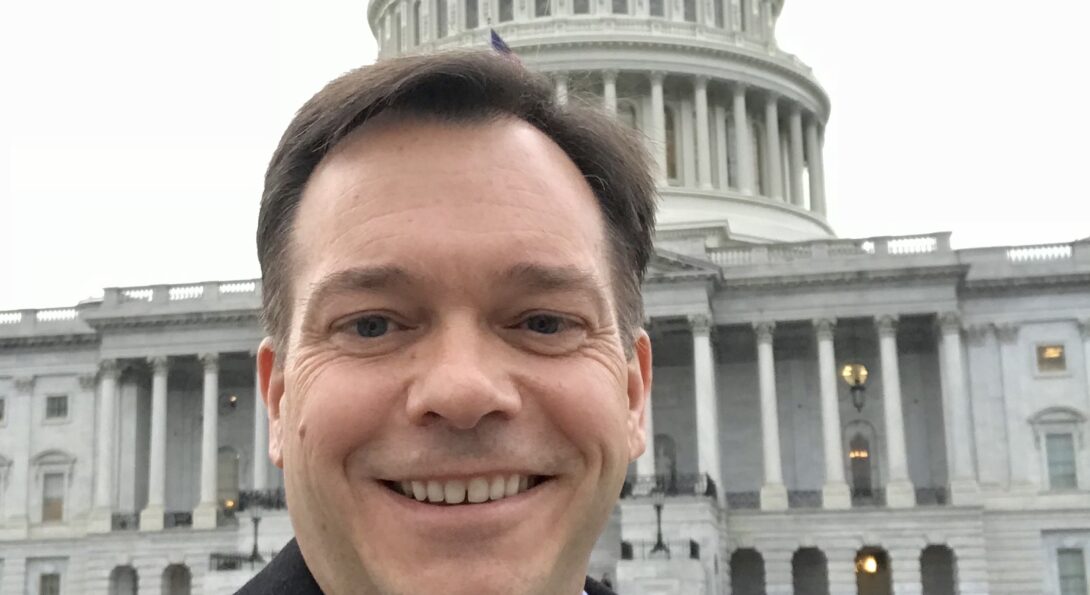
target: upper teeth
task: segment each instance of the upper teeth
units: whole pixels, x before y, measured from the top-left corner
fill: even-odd
[[[426,501],[434,503],[459,504],[464,502],[473,503],[480,503],[512,496],[528,489],[530,476],[515,474],[490,477],[475,477],[468,480],[457,479],[449,480],[422,480],[400,481],[400,487],[403,494],[422,502]]]

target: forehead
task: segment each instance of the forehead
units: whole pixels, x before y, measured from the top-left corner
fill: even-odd
[[[305,282],[359,264],[437,267],[445,260],[451,265],[504,268],[514,258],[550,265],[575,265],[605,273],[606,236],[597,200],[575,164],[553,141],[528,123],[513,119],[454,124],[382,115],[357,129],[329,153],[309,179],[296,219],[294,245],[296,276]]]

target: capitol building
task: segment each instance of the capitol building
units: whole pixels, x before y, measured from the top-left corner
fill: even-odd
[[[643,290],[655,361],[648,451],[633,464],[619,504],[591,559],[591,574],[624,595],[1090,595],[1090,239],[1050,245],[953,250],[948,232],[898,237],[840,238],[827,221],[836,196],[826,196],[822,150],[831,101],[805,62],[779,49],[774,33],[785,0],[371,0],[367,15],[382,57],[484,45],[495,28],[528,67],[549,74],[563,102],[597,102],[646,136],[655,157],[661,199],[655,251]],[[0,312],[0,595],[233,594],[291,537],[279,470],[268,462],[266,413],[256,392],[254,351],[260,340],[260,280],[105,288],[102,298],[65,308]]]

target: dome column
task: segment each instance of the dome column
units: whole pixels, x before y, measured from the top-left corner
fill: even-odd
[[[733,89],[733,105],[732,112],[734,120],[735,136],[735,142],[734,151],[737,156],[738,172],[738,189],[742,194],[751,195],[755,194],[754,163],[754,157],[752,151],[752,142],[750,138],[746,100],[746,88],[742,85],[736,85]]]
[[[657,179],[660,185],[666,185],[666,173],[665,112],[663,84],[664,84],[664,72],[656,71],[650,74],[651,91],[652,131],[651,139],[653,143],[654,155],[658,169],[657,174]]]
[[[800,108],[796,104],[791,111],[789,120],[790,148],[790,178],[792,203],[796,206],[801,207],[805,206],[803,191],[803,178],[804,156],[802,118]]]
[[[561,72],[554,75],[556,97],[559,104],[567,104],[568,100],[568,76],[566,72]]]
[[[617,111],[617,100],[616,87],[617,71],[608,70],[603,72],[603,96],[604,108],[610,113],[615,115]]]
[[[822,146],[816,116],[812,116],[806,126],[806,148],[810,182],[810,209],[822,216],[826,215]]]
[[[768,195],[771,198],[783,199],[783,185],[781,159],[778,105],[778,101],[775,95],[769,94],[766,99],[765,106],[765,131],[766,135],[765,152],[767,161]]]
[[[712,189],[710,154],[710,141],[708,112],[707,77],[697,76],[694,81],[694,96],[698,160],[698,184],[701,189]]]

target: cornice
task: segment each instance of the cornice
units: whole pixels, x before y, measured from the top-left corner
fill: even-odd
[[[258,310],[254,309],[240,310],[197,312],[171,313],[132,316],[102,317],[89,321],[90,325],[99,331],[114,329],[122,329],[211,324],[229,324],[253,322],[259,322],[260,316]]]
[[[948,265],[948,266],[842,271],[806,274],[800,273],[748,277],[746,276],[730,276],[731,267],[724,268],[723,286],[728,289],[761,289],[771,287],[782,289],[787,288],[807,288],[823,286],[849,285],[863,283],[886,283],[927,280],[945,280],[959,283],[968,268],[963,265]],[[764,269],[774,265],[763,265]]]
[[[1025,292],[1031,292],[1035,290],[1045,290],[1054,291],[1058,289],[1090,289],[1090,273],[1073,273],[1050,275],[1009,277],[968,280],[964,283],[963,289],[966,294],[973,295],[990,295]]]
[[[99,336],[93,332],[88,334],[42,335],[18,336],[0,338],[0,349],[47,347],[55,347],[95,345],[99,344]]]

